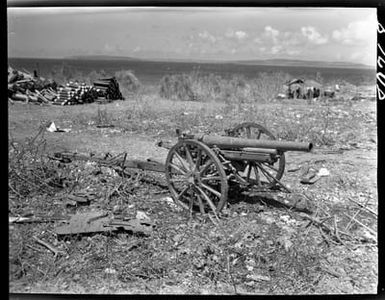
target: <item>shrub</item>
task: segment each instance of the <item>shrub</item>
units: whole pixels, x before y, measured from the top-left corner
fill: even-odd
[[[228,79],[214,74],[204,74],[197,72],[193,72],[189,74],[166,75],[162,78],[160,84],[160,96],[167,99],[187,101],[189,100],[208,101],[219,101],[233,105],[239,105],[245,103],[257,101],[269,102],[274,99],[279,92],[282,92],[283,85],[290,75],[282,73],[260,73],[257,78],[250,80],[241,75],[236,74]]]
[[[252,81],[252,87],[254,99],[256,101],[270,102],[282,91],[284,83],[289,79],[291,75],[280,72],[275,73],[260,73],[257,78]]]
[[[194,100],[194,94],[192,85],[193,83],[192,76],[185,74],[176,74],[172,75],[167,75],[162,78],[160,84],[160,93],[159,91],[160,96],[167,99],[187,101],[191,101]]]
[[[141,85],[140,81],[137,78],[131,70],[120,70],[122,71],[115,72],[115,76],[119,83],[122,89],[128,92],[136,92],[140,89]]]

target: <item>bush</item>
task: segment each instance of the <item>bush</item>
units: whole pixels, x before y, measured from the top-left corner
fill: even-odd
[[[162,78],[160,84],[160,91],[159,93],[161,97],[168,99],[175,100],[190,101],[194,100],[193,83],[192,76],[185,74],[177,74],[173,75],[167,75]]]
[[[255,101],[259,101],[268,102],[272,101],[277,95],[278,93],[282,92],[284,83],[290,79],[290,75],[280,72],[275,73],[260,73],[257,78],[252,81],[252,86],[253,94]]]
[[[120,70],[122,71],[115,72],[115,76],[119,83],[123,91],[130,92],[136,92],[140,89],[141,85],[140,81],[137,78],[131,70]]]
[[[195,100],[202,101],[219,101],[234,105],[253,102],[268,102],[274,99],[278,93],[282,92],[283,86],[286,80],[290,78],[289,74],[279,73],[260,73],[256,79],[247,79],[242,75],[235,74],[229,79],[213,74],[204,74],[197,72],[193,72],[189,74],[166,75],[162,78],[160,84],[160,96],[167,99],[187,101]]]

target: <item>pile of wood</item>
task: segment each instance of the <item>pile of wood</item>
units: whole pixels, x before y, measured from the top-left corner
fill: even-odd
[[[101,103],[107,103],[112,101],[113,100],[124,100],[124,99],[121,92],[120,93],[119,84],[115,77],[107,77],[105,78],[100,78],[96,81],[93,84],[93,86],[96,90],[97,94],[97,98],[94,102]]]
[[[59,87],[57,93],[58,97],[54,101],[52,104],[57,105],[72,105],[79,104],[90,103],[94,102],[97,97],[97,93],[95,89],[91,86],[87,85],[84,83],[73,82],[69,82],[63,87]]]
[[[8,98],[10,102],[16,101],[20,101],[28,103],[30,102],[38,104],[69,105],[81,104],[94,102],[101,103],[106,103],[119,99],[124,100],[120,91],[118,82],[115,77],[101,78],[94,82],[93,86],[71,81],[64,86],[58,86],[54,81],[46,79],[42,77],[38,77],[36,73],[32,74],[26,70],[20,71],[8,67]]]
[[[47,80],[42,77],[38,77],[37,74],[32,75],[31,73],[26,70],[20,71],[14,69],[10,67],[8,69],[8,98],[11,102],[14,101],[33,102],[39,104],[47,104],[54,100],[57,96],[55,91],[57,86],[55,82],[51,80]]]

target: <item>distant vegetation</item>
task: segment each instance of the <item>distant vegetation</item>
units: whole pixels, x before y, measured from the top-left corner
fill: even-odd
[[[160,86],[159,95],[164,98],[173,100],[190,101],[221,101],[226,103],[267,102],[275,98],[277,94],[283,90],[283,86],[286,81],[290,79],[290,75],[278,72],[276,73],[260,73],[253,79],[247,79],[241,75],[234,75],[229,78],[224,78],[218,75],[210,74],[207,75],[199,72],[193,72],[189,74],[166,75],[160,80]]]

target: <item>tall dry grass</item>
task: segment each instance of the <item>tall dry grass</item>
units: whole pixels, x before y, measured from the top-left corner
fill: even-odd
[[[204,102],[211,101],[220,101],[226,103],[270,102],[275,98],[278,93],[283,91],[283,85],[291,76],[284,73],[262,73],[253,79],[248,79],[241,75],[234,75],[229,78],[224,78],[218,75],[212,74],[206,74],[198,72],[192,72],[189,74],[182,74],[166,75],[161,79],[160,84],[159,95],[163,98],[172,100],[189,101],[200,101]]]
[[[89,85],[92,85],[94,81],[104,77],[110,77],[114,76],[117,80],[119,84],[123,96],[127,97],[133,94],[137,93],[142,89],[142,85],[138,78],[137,78],[132,70],[122,70],[115,72],[107,72],[103,69],[98,71],[94,70],[88,73],[80,70],[74,67],[64,63],[60,64],[53,67],[49,75],[49,77],[55,80],[59,84],[64,85],[70,81],[74,81],[83,82]]]

